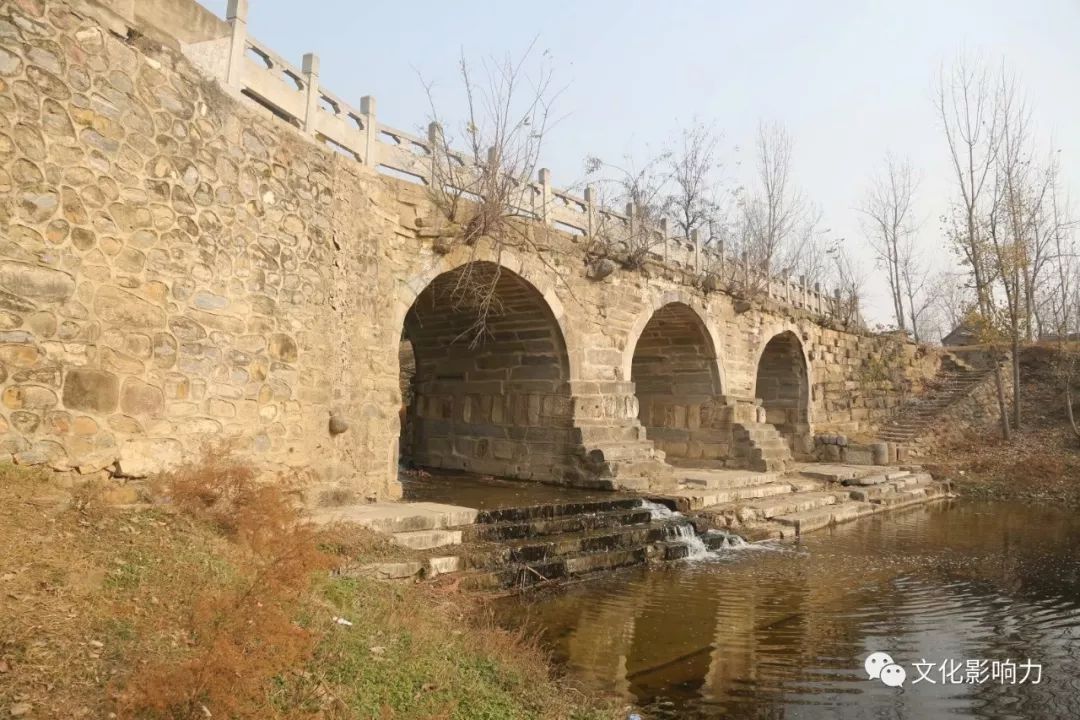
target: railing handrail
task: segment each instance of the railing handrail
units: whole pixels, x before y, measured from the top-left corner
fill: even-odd
[[[247,33],[248,0],[229,0],[226,16],[230,29],[228,58],[220,80],[317,139],[369,166],[430,184],[437,152],[453,160],[465,171],[482,164],[438,142],[442,132],[433,123],[427,139],[379,122],[374,97],[364,96],[358,109],[319,84],[317,57],[313,52],[305,55],[300,69]],[[695,230],[690,237],[669,235],[666,217],[659,225],[636,228],[648,237],[647,254],[660,262],[697,272],[730,268],[763,285],[767,296],[792,306],[825,315],[835,315],[839,308],[839,290],[831,295],[816,282],[811,286],[803,275],[796,283],[790,276],[772,276],[765,279],[761,271],[749,266],[745,259],[726,254],[723,241],[718,244],[703,241]],[[593,235],[601,218],[617,222],[619,227],[632,229],[636,221],[634,208],[627,206],[625,213],[596,203],[591,186],[580,196],[568,189],[552,188],[550,170],[542,168],[536,180],[521,184],[523,207],[516,208],[548,224]],[[263,59],[264,68],[246,56],[249,49]],[[284,82],[283,75],[294,81],[295,89]],[[265,83],[273,75],[279,84]]]

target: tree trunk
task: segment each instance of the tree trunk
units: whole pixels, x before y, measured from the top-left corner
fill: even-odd
[[[1007,442],[1011,439],[1009,416],[1006,402],[1004,383],[1000,362],[995,353],[994,361],[995,365],[994,371],[999,411],[1002,439]]]
[[[1075,438],[1080,442],[1080,427],[1075,416],[1073,408],[1073,400],[1071,384],[1071,376],[1065,381],[1065,400],[1067,412],[1067,416],[1073,433]]]
[[[1013,428],[1020,431],[1021,425],[1021,398],[1022,394],[1020,380],[1021,371],[1020,366],[1020,350],[1018,337],[1014,334],[1012,346],[1012,378],[1014,386],[1013,391]]]
[[[1076,357],[1070,359],[1068,369],[1065,374],[1064,384],[1066,411],[1071,428],[1075,438],[1080,442],[1080,426],[1074,413],[1072,388],[1073,372],[1076,366]]]

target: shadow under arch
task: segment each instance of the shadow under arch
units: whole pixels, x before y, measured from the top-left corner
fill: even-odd
[[[402,411],[401,460],[407,463],[427,467],[468,471],[521,479],[566,482],[573,473],[575,442],[570,395],[571,366],[563,333],[555,312],[538,289],[515,271],[494,262],[474,260],[437,274],[416,296],[402,319],[401,345],[408,343],[415,374],[402,380],[403,396],[412,400]],[[403,349],[398,359],[409,357]],[[399,360],[404,371],[409,365]]]
[[[719,460],[727,455],[730,428],[724,424],[721,369],[715,344],[705,321],[693,307],[683,301],[671,301],[655,310],[641,329],[631,352],[630,375],[638,402],[638,415],[648,438],[671,458]]]
[[[760,401],[765,413],[765,421],[774,426],[787,442],[794,452],[806,452],[805,444],[810,435],[810,366],[802,342],[796,333],[789,329],[773,335],[764,345],[757,359],[754,389],[754,396]]]

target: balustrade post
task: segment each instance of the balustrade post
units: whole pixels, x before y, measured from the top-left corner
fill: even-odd
[[[363,96],[360,102],[360,111],[363,120],[365,139],[363,164],[373,167],[378,167],[377,146],[377,136],[376,101],[373,96]]]
[[[226,84],[232,88],[239,89],[241,85],[242,67],[246,50],[247,32],[248,0],[228,0],[226,19],[231,29],[228,63],[226,74]]]
[[[317,110],[320,93],[318,76],[319,70],[319,63],[318,56],[313,53],[308,53],[303,56],[302,67],[307,94],[304,121],[304,131],[309,134],[314,134]]]
[[[550,169],[546,168],[541,168],[538,173],[538,178],[541,190],[541,196],[542,208],[539,216],[545,224],[552,224],[553,219],[550,211],[552,200],[551,173]]]
[[[595,212],[594,191],[593,186],[589,185],[584,188],[584,198],[586,203],[587,223],[588,236],[591,240],[596,232],[595,221]]]
[[[448,147],[446,146],[441,125],[437,122],[431,121],[427,129],[427,138],[431,147],[431,165],[429,170],[432,187],[438,180],[437,164],[442,158],[448,165],[445,169],[447,176],[444,180],[445,184],[453,181],[453,168]],[[438,187],[435,192],[441,193],[447,189],[444,187]]]

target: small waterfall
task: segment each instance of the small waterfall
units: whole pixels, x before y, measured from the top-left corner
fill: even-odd
[[[715,545],[731,548],[736,548],[747,547],[750,545],[739,535],[722,530],[717,530],[710,530],[705,534],[711,537],[721,537],[722,540],[708,544]]]
[[[649,511],[653,520],[666,520],[681,517],[681,513],[674,511],[662,504],[643,499],[642,498],[641,503],[641,507]]]
[[[687,546],[688,550],[688,554],[686,559],[693,560],[701,559],[709,555],[711,552],[702,539],[697,534],[692,524],[688,523],[675,525],[672,527],[673,537]]]
[[[649,511],[654,521],[672,521],[668,528],[669,537],[685,545],[689,551],[686,559],[695,560],[705,558],[713,552],[696,531],[693,525],[688,521],[681,519],[685,517],[681,513],[672,510],[664,505],[646,500],[641,500],[641,506]]]

